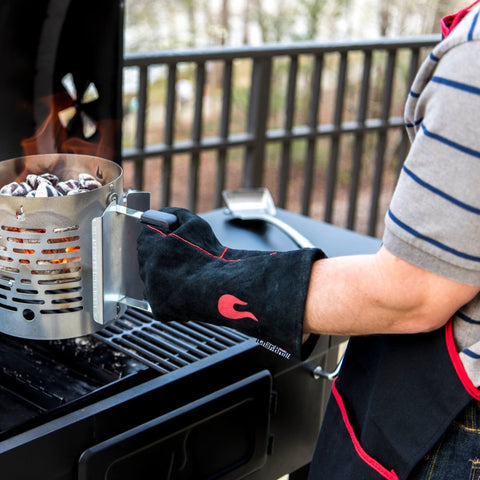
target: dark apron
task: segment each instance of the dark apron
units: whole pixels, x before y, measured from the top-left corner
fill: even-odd
[[[383,335],[352,338],[349,343],[340,375],[334,383],[310,471],[309,480],[328,480],[353,479],[357,480],[406,479],[414,467],[435,444],[458,414],[475,398],[480,399],[480,394],[467,377],[453,344],[452,325],[451,321],[447,326],[430,333],[410,335]]]

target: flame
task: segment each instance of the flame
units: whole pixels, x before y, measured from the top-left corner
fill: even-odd
[[[67,247],[62,249],[58,249],[42,250],[42,253],[45,254],[51,254],[64,253],[68,253],[78,251],[80,250],[80,246],[73,246],[71,247]]]
[[[26,233],[46,233],[46,229],[42,228],[33,228],[35,229],[29,228],[24,228],[9,226],[1,226],[2,230],[9,231],[9,232]],[[19,238],[20,243],[23,243],[23,239]]]
[[[72,106],[72,99],[67,92],[63,92],[39,99],[40,104],[45,106],[49,112],[45,119],[36,132],[30,137],[24,139],[20,142],[25,155],[31,155],[56,152],[65,153],[87,154],[109,159],[113,159],[115,155],[114,146],[114,136],[121,124],[121,119],[101,119],[96,121],[96,134],[88,140],[79,137],[69,136],[69,132],[62,124],[59,115],[60,112]]]
[[[51,259],[49,260],[44,263],[55,264],[64,264],[72,262],[77,262],[81,261],[81,257],[71,257],[73,258]]]
[[[75,246],[67,247],[59,249],[54,249],[42,250],[42,254],[48,255],[51,254],[58,254],[76,252],[80,251],[80,246]],[[77,262],[81,260],[81,257],[71,257],[67,258],[55,258],[45,261],[46,263],[55,264],[63,264],[71,262]],[[66,239],[60,239],[58,240],[69,241]]]

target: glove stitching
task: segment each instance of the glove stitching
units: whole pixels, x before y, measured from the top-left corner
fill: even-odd
[[[148,228],[153,231],[157,233],[158,233],[164,237],[168,236],[163,232],[161,230],[157,229],[150,225],[146,225],[147,227]]]
[[[177,239],[207,255],[213,258],[216,258],[225,262],[231,263],[240,261],[240,259],[225,259],[224,256],[228,250],[228,247],[224,247],[224,249],[220,256],[211,253],[201,247],[197,245],[174,233],[166,234],[160,230],[150,225],[147,225],[148,228],[155,232],[160,234],[164,237],[168,236]]]
[[[220,256],[214,254],[209,252],[203,248],[189,241],[184,238],[177,235],[178,234],[170,233],[168,236],[175,238],[194,248],[207,255],[213,258],[215,258],[223,261],[228,263],[232,263],[240,261],[240,259],[227,259],[223,258],[223,257],[228,249],[228,247],[226,247]]]
[[[167,234],[160,230],[150,225],[147,225],[148,228],[155,232],[161,234],[165,238],[168,236],[175,238],[209,256],[223,261],[229,263],[233,263],[243,260],[241,259],[226,259],[224,258],[229,248],[225,246],[224,249],[220,255],[216,255],[207,251],[207,250],[174,233]],[[272,256],[277,254],[277,252],[266,252],[261,256],[266,255]]]

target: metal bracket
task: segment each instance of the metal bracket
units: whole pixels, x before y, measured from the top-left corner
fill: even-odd
[[[148,209],[150,201],[148,192],[135,192],[129,194],[126,199],[127,206],[117,204],[115,200],[111,201],[101,217],[97,217],[92,220],[92,254],[93,300],[93,318],[96,323],[104,325],[110,320],[119,316],[125,311],[127,306],[132,306],[150,312],[150,307],[147,301],[143,300],[143,284],[139,274],[136,253],[136,241],[140,228],[140,218],[145,212],[131,208],[132,203],[135,207]]]
[[[339,375],[344,358],[343,354],[334,370],[331,372],[324,371],[322,367],[320,365],[314,368],[312,372],[314,378],[317,380],[321,378],[325,378],[332,381]]]

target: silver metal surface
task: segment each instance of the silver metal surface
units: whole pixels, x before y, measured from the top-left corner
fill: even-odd
[[[89,173],[101,181],[102,187],[86,192],[63,197],[29,198],[0,195],[0,332],[30,339],[56,339],[77,337],[97,331],[117,316],[106,317],[102,325],[93,319],[94,296],[100,294],[93,289],[92,242],[92,220],[102,215],[112,198],[121,198],[123,191],[123,171],[117,164],[98,157],[72,154],[49,154],[26,156],[0,162],[0,185],[24,181],[28,174],[54,173],[62,180],[77,178],[79,173]],[[104,265],[107,270],[106,275],[112,275],[109,267]]]
[[[143,212],[139,211],[111,202],[101,216],[92,220],[92,241],[94,254],[93,285],[93,305],[94,319],[99,325],[103,325],[113,318],[117,318],[124,313],[126,306],[132,306],[150,312],[150,306],[143,298],[144,285],[139,273],[137,257],[137,238],[140,232],[141,225],[140,220]]]
[[[149,209],[150,198],[148,192],[131,192],[126,195],[126,205],[116,204],[117,198],[111,202],[101,216],[92,220],[93,270],[93,302],[94,320],[101,325],[105,325],[106,319],[117,318],[125,311],[127,306],[138,308],[151,313],[151,308],[148,301],[144,299],[144,284],[140,276],[137,253],[137,239],[140,233],[142,223],[164,228],[171,228],[177,221],[176,215]],[[130,208],[131,205],[138,209]]]
[[[255,188],[253,189],[248,189],[226,190],[222,192],[223,197],[229,212],[233,218],[244,220],[259,220],[268,222],[276,226],[287,235],[301,248],[313,248],[314,246],[309,240],[292,227],[275,216],[276,209],[271,195],[267,188]]]

